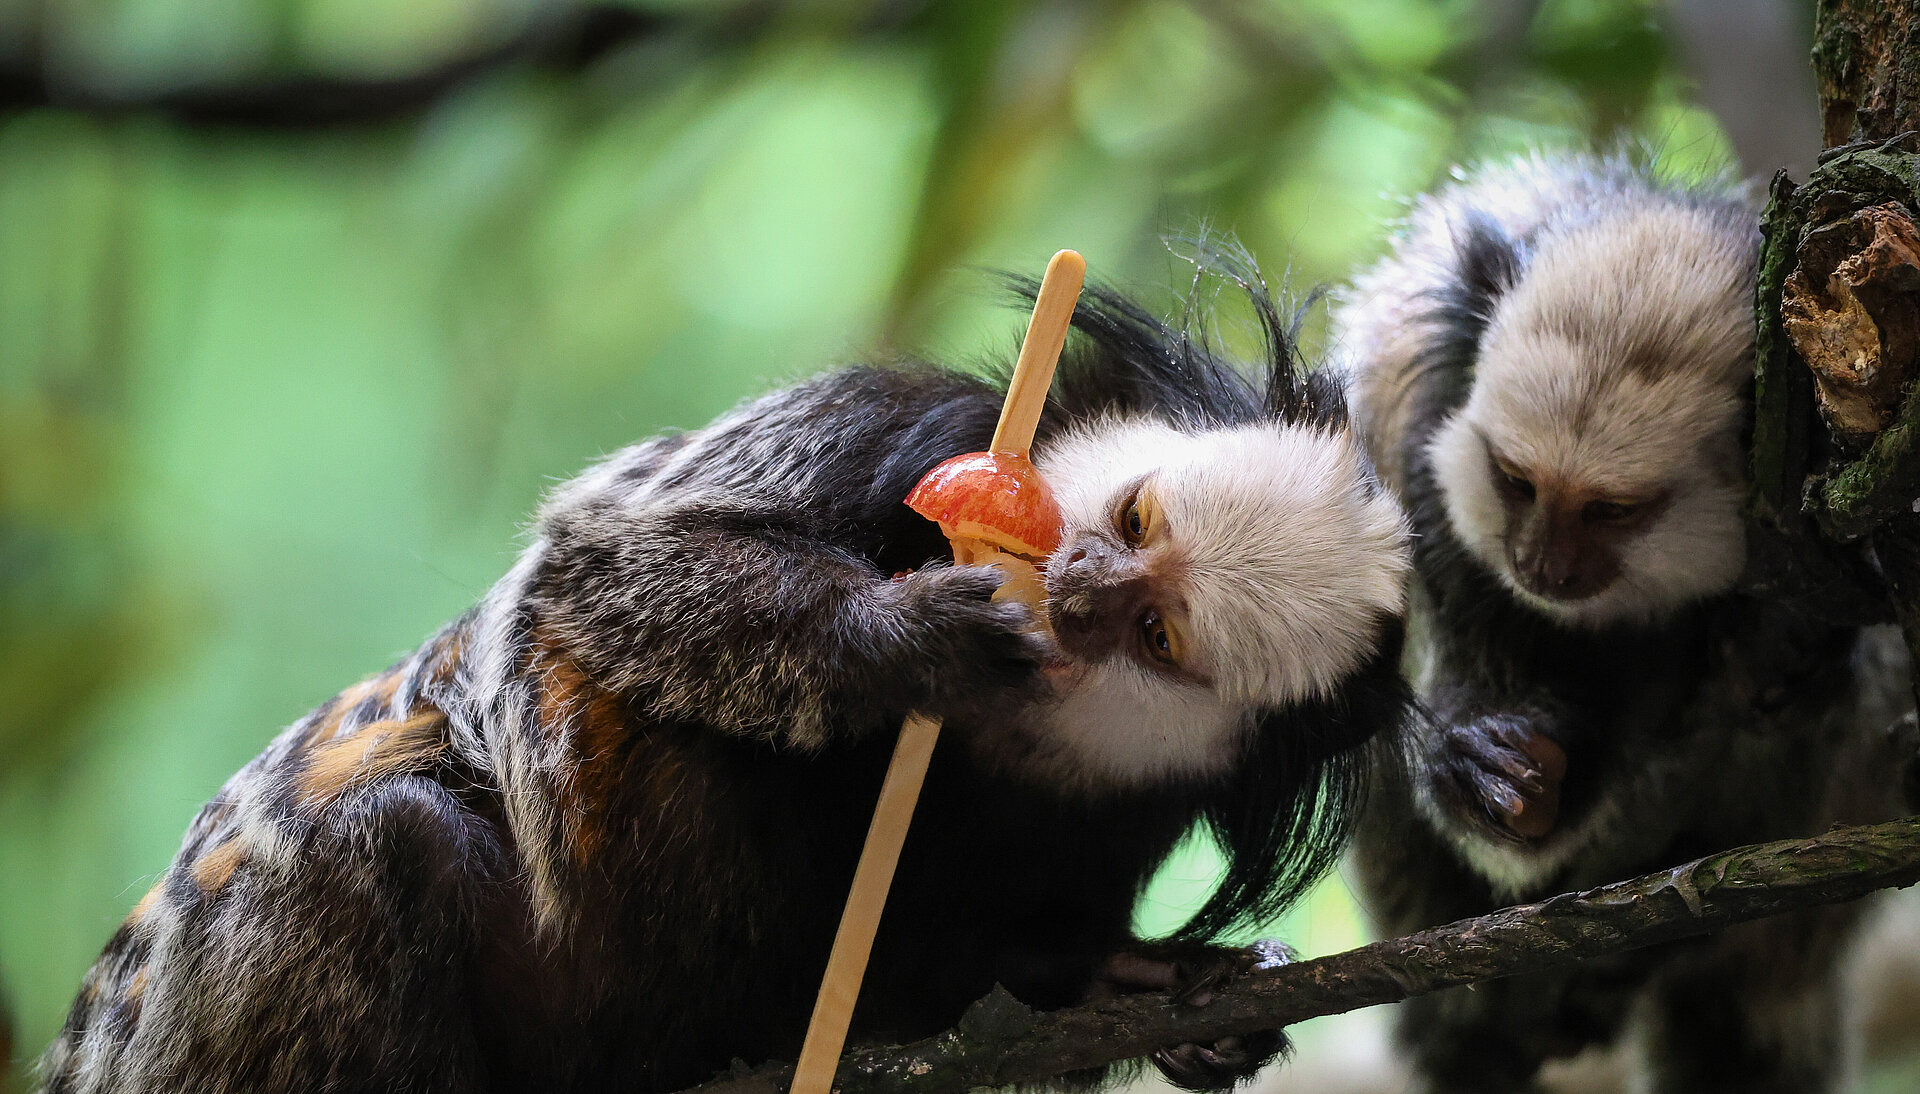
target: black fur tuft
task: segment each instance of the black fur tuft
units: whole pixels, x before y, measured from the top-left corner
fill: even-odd
[[[1363,746],[1376,737],[1393,738],[1415,710],[1410,691],[1399,670],[1401,628],[1397,621],[1390,625],[1378,653],[1336,698],[1264,717],[1252,753],[1239,771],[1235,793],[1205,810],[1205,827],[1220,849],[1227,866],[1215,890],[1173,937],[1187,942],[1217,939],[1236,929],[1256,928],[1275,919],[1332,869],[1355,829],[1367,795],[1370,775]]]
[[[1080,421],[1113,414],[1154,416],[1192,429],[1266,420],[1338,429],[1347,424],[1344,392],[1336,377],[1323,371],[1309,373],[1301,366],[1297,346],[1300,325],[1323,294],[1311,293],[1288,320],[1249,257],[1236,247],[1220,246],[1197,259],[1195,284],[1177,325],[1155,317],[1130,298],[1107,286],[1088,284],[1076,308],[1072,328],[1079,337],[1070,341],[1056,374],[1051,405],[1064,421]],[[1229,361],[1213,346],[1202,305],[1203,283],[1210,277],[1233,284],[1244,292],[1259,329],[1261,359],[1247,367]],[[1040,287],[1033,279],[1010,274],[1005,280],[1017,299],[1029,305]]]

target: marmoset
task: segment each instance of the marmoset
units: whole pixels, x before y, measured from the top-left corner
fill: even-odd
[[[1055,642],[1019,600],[995,600],[998,569],[947,565],[943,536],[901,500],[942,459],[986,446],[1002,396],[989,381],[927,364],[844,368],[754,400],[704,428],[631,446],[554,491],[539,514],[531,546],[480,604],[392,668],[347,690],[285,731],[197,816],[175,861],[108,943],[43,1064],[44,1091],[674,1091],[729,1067],[797,1053],[899,721],[916,709],[946,719],[854,1015],[854,1039],[904,1041],[943,1030],[997,983],[1040,1009],[1145,986],[1185,988],[1248,960],[1205,939],[1274,912],[1325,871],[1348,835],[1369,738],[1400,726],[1411,701],[1398,670],[1407,551],[1403,518],[1345,426],[1337,391],[1303,378],[1272,303],[1257,297],[1273,352],[1251,375],[1117,296],[1096,291],[1085,302],[1033,455],[1060,501],[1067,532],[1043,573]],[[1227,862],[1219,887],[1175,939],[1146,944],[1131,931],[1133,904],[1156,868],[1195,823],[1212,832]],[[1250,1073],[1283,1046],[1279,1033],[1166,1049],[1156,1062],[1185,1085],[1218,1088]]]
[[[1414,522],[1416,579],[1409,626],[1408,672],[1435,717],[1381,751],[1385,768],[1355,849],[1366,903],[1384,931],[1395,934],[1644,873],[1728,847],[1900,815],[1895,737],[1904,676],[1882,635],[1817,621],[1734,591],[1746,557],[1743,448],[1753,356],[1758,217],[1733,186],[1667,182],[1623,160],[1566,155],[1480,170],[1419,201],[1389,254],[1353,284],[1333,324],[1360,432]],[[1819,1091],[1837,1075],[1841,1022],[1833,966],[1855,911],[1830,909],[1737,928],[1707,942],[1663,948],[1569,973],[1526,976],[1417,1000],[1402,1008],[1398,1027],[1424,1089],[1489,1094],[1530,1089],[1542,1061],[1616,1038],[1635,1007],[1654,1091]]]

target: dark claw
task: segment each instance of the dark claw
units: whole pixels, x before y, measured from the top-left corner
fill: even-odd
[[[1016,600],[995,600],[1005,575],[987,566],[928,566],[884,587],[883,602],[893,613],[899,640],[891,666],[892,674],[915,686],[914,704],[934,714],[964,719],[1012,706],[1030,705],[1051,693],[1044,670],[1056,653],[1051,639],[1035,626],[1032,608]]]
[[[1277,1031],[1263,1031],[1252,1035],[1226,1037],[1210,1044],[1187,1043],[1157,1050],[1151,1057],[1153,1064],[1175,1085],[1190,1091],[1214,1091],[1225,1090],[1256,1075],[1263,1066],[1286,1050],[1288,1043],[1284,1033]]]

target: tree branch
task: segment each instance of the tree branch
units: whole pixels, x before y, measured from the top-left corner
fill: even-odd
[[[413,73],[385,78],[351,78],[300,72],[269,73],[130,93],[110,91],[55,77],[45,57],[31,51],[24,58],[0,64],[0,112],[51,106],[108,116],[138,111],[166,115],[188,123],[296,130],[336,126],[378,124],[423,111],[454,90],[498,70],[523,65],[574,73],[620,47],[671,32],[693,33],[695,23],[615,5],[587,5],[561,15],[537,19],[508,40]],[[752,16],[716,21],[727,26]]]
[[[1711,932],[1750,920],[1859,898],[1874,891],[1920,882],[1920,816],[1876,825],[1834,829],[1825,835],[1742,847],[1639,878],[1492,913],[1325,957],[1250,974],[1221,988],[1204,1006],[1175,1005],[1160,995],[1133,995],[1040,1015],[999,989],[970,1008],[956,1029],[908,1046],[859,1050],[843,1058],[834,1087],[839,1094],[947,1094],[980,1087],[1039,1081],[1070,1071],[1143,1056],[1157,1048],[1187,1041],[1204,1042],[1404,999],[1445,988],[1574,965],[1586,960]],[[784,1094],[792,1066],[774,1063],[694,1088],[697,1094]]]

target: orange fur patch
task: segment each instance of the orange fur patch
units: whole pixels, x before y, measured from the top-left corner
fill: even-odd
[[[456,631],[441,638],[435,643],[432,658],[424,663],[426,680],[436,685],[445,686],[453,682],[459,668],[464,649],[464,631]]]
[[[229,840],[200,855],[191,868],[191,874],[202,891],[210,894],[217,893],[229,880],[232,874],[244,857],[244,852],[237,840]]]
[[[351,735],[360,727],[353,722],[356,711],[371,698],[379,705],[390,704],[400,682],[400,673],[390,671],[361,681],[344,690],[315,713],[301,730],[300,743],[304,748],[324,745],[344,734]]]
[[[150,969],[148,965],[143,965],[132,975],[124,994],[125,998],[131,1002],[138,1001],[143,995],[149,979]]]
[[[135,926],[145,919],[161,897],[161,886],[157,884],[151,887],[130,912],[125,921],[125,925],[129,927]]]
[[[629,730],[627,707],[617,696],[595,684],[577,662],[550,644],[537,644],[528,664],[532,677],[540,683],[535,709],[544,733],[567,740],[572,760],[559,791],[559,805],[567,826],[572,857],[582,865],[599,854],[607,839],[605,813],[623,774],[618,757]]]
[[[446,747],[445,713],[429,706],[399,720],[382,720],[355,727],[311,749],[297,781],[302,804],[325,809],[347,791],[391,775],[420,771],[433,765]]]
[[[402,674],[397,671],[390,671],[361,682],[349,691],[338,706],[343,720],[354,720],[359,709],[371,705],[378,711],[384,711],[390,708],[401,681]],[[353,723],[345,726],[346,732],[354,732],[359,727]]]

